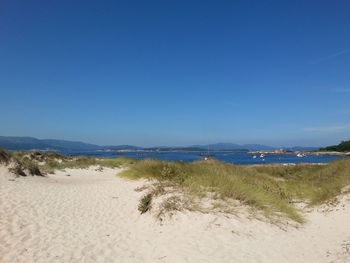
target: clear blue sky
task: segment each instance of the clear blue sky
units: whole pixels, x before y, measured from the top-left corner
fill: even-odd
[[[341,140],[350,138],[350,1],[317,0],[269,1],[190,1],[169,0],[153,1],[76,1],[56,0],[28,1],[2,0],[0,7],[0,135],[25,136],[77,140],[100,144],[169,145],[184,145],[212,142],[257,143],[273,145],[291,145],[318,146],[337,143]]]

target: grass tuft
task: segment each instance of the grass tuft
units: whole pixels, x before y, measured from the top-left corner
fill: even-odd
[[[159,208],[157,215],[157,218],[161,220],[167,215],[172,216],[174,212],[183,210],[183,200],[181,200],[181,198],[177,196],[172,196],[163,200],[160,205]]]
[[[151,209],[152,198],[152,194],[149,193],[149,194],[144,195],[140,200],[140,202],[138,208],[138,209],[141,213],[141,214],[145,213]]]

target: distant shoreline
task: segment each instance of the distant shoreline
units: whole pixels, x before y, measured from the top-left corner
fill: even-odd
[[[285,154],[294,155],[300,153],[304,154],[305,155],[326,155],[345,156],[350,156],[350,152],[346,152],[324,151],[318,151],[312,152],[308,151],[302,152],[286,152],[268,151],[249,151],[248,154]]]

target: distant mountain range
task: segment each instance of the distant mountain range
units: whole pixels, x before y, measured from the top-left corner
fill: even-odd
[[[10,150],[45,150],[62,151],[79,150],[83,151],[88,150],[97,150],[101,148],[101,146],[81,142],[61,140],[45,139],[39,139],[31,137],[20,137],[4,136],[0,136],[0,147]]]
[[[158,147],[151,147],[147,148],[129,145],[120,145],[114,146],[110,145],[106,146],[102,146],[75,141],[47,139],[39,139],[31,137],[22,137],[0,136],[0,147],[9,150],[32,150],[55,151],[88,151],[109,150],[113,151],[122,150],[152,150],[173,151],[179,150],[190,151],[208,151],[208,147],[210,151],[226,151],[230,150],[239,151],[258,151],[265,150],[269,151],[277,149],[274,147],[257,144],[244,144],[242,145],[230,143],[220,143],[205,145],[194,145],[183,147],[170,147],[166,146]],[[304,147],[299,146],[295,147],[280,147],[282,148],[297,151],[307,151],[320,149],[318,147]]]

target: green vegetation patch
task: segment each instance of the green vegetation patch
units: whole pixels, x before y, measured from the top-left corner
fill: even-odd
[[[152,195],[151,194],[147,194],[145,195],[141,198],[138,208],[138,209],[141,213],[141,214],[145,213],[149,210],[151,209],[152,197]]]
[[[321,204],[330,200],[340,194],[343,188],[350,184],[350,159],[339,160],[324,166],[316,165],[274,166],[238,166],[213,160],[189,163],[183,162],[169,162],[153,159],[148,159],[137,162],[132,165],[130,169],[124,171],[119,175],[133,179],[143,178],[154,179],[159,182],[166,182],[185,190],[190,194],[195,196],[204,197],[210,194],[214,199],[227,200],[238,200],[243,204],[263,212],[267,217],[276,216],[280,216],[289,218],[298,222],[303,222],[304,220],[300,212],[294,205],[295,201],[301,200],[311,205]]]
[[[43,175],[36,162],[32,160],[25,155],[20,152],[10,152],[3,150],[0,149],[0,163],[7,165],[11,164],[13,166],[8,169],[13,173],[18,176],[23,176],[32,175],[43,176]]]
[[[323,148],[320,149],[320,151],[331,151],[346,152],[350,152],[350,140],[346,141],[343,141],[339,144],[338,145],[330,146]]]
[[[91,166],[109,167],[111,168],[120,167],[133,164],[137,161],[136,159],[124,157],[110,159],[108,158],[96,158],[81,156],[82,157],[72,156],[68,156],[52,152],[28,152],[22,151],[10,152],[0,149],[0,163],[9,164],[12,160],[13,164],[11,171],[16,174],[23,176],[27,174],[32,175],[40,175],[52,173],[56,170],[61,170],[67,168],[87,168]]]
[[[0,149],[0,164],[8,164],[10,161],[12,157],[10,153],[2,149]]]

